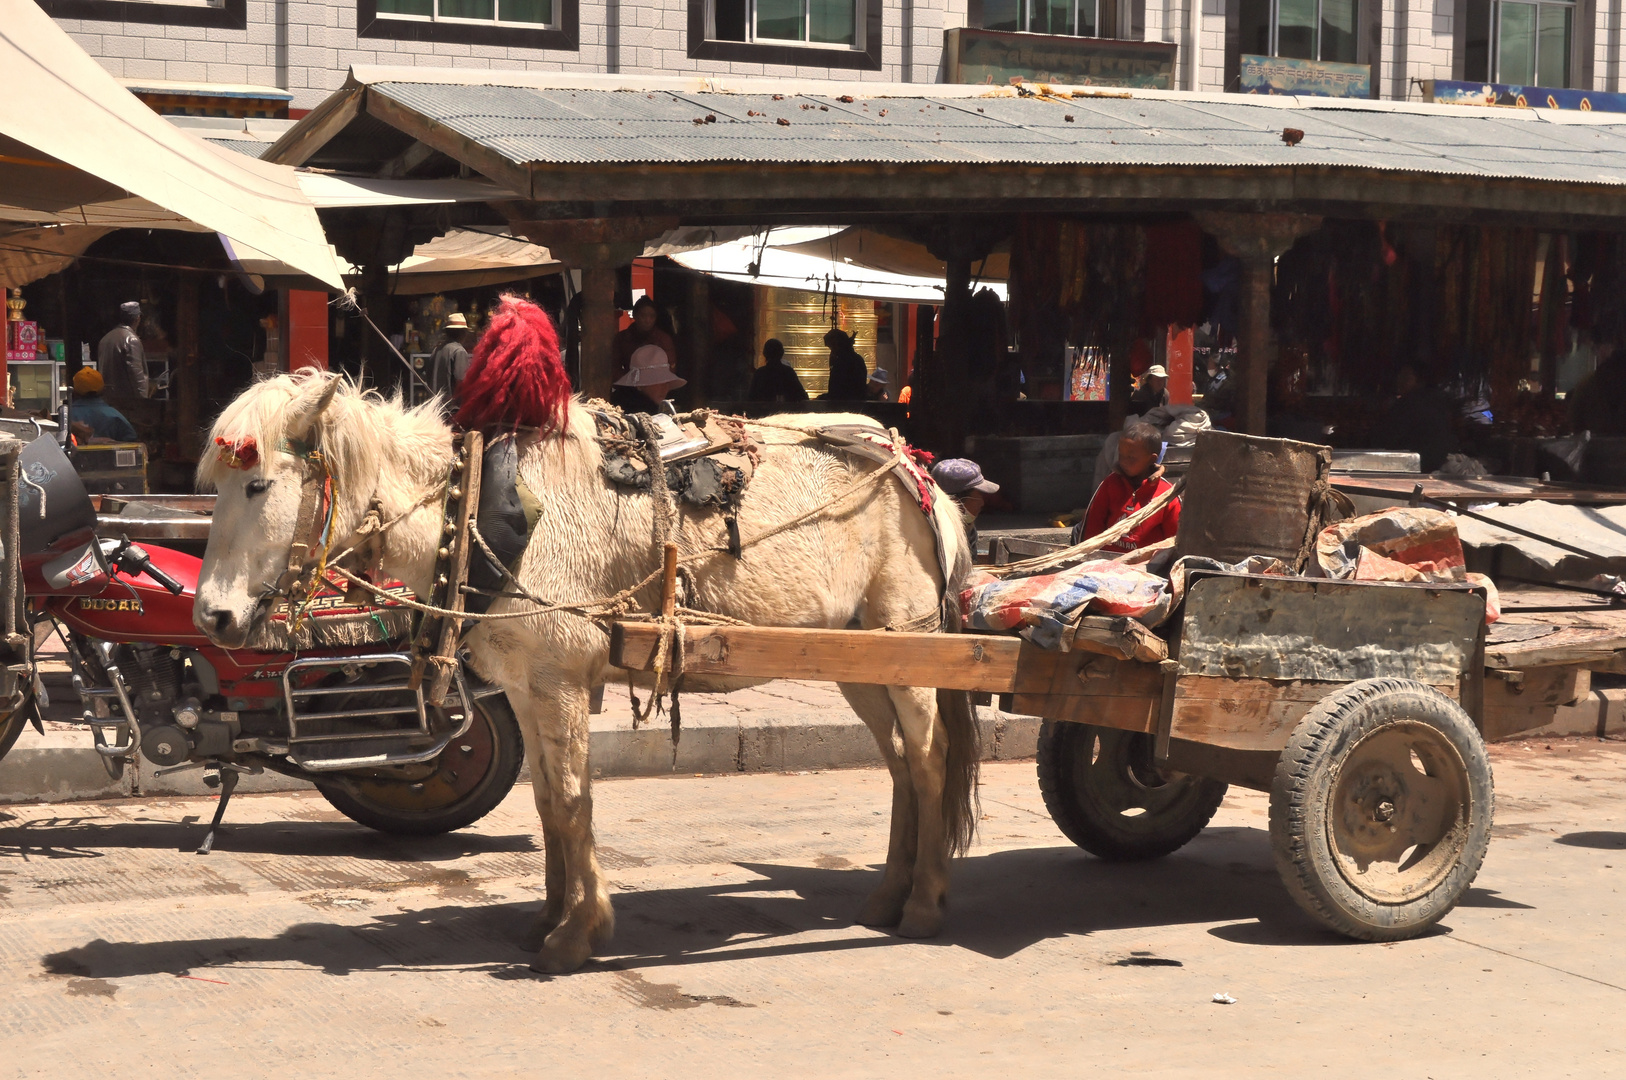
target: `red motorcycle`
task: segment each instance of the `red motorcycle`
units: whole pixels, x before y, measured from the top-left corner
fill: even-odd
[[[96,511],[62,446],[48,433],[23,446],[15,482],[19,560],[11,565],[22,576],[30,634],[12,634],[12,645],[61,636],[84,711],[80,719],[115,779],[138,752],[164,773],[199,768],[222,798],[198,853],[208,853],[239,775],[267,770],[310,780],[335,808],[363,825],[395,834],[433,835],[468,826],[494,808],[515,784],[523,756],[522,733],[504,695],[463,669],[443,706],[430,705],[411,676],[411,659],[400,647],[413,631],[410,610],[350,603],[338,589],[317,599],[292,628],[285,614],[273,620],[254,649],[226,650],[215,646],[192,624],[192,608],[201,559],[179,551],[95,536]],[[5,755],[30,720],[42,733],[43,684],[30,665],[0,713],[0,757]]]

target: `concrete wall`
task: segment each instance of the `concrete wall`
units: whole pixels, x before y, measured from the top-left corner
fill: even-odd
[[[854,71],[820,66],[812,49],[807,66],[694,60],[687,55],[688,0],[580,0],[580,49],[572,51],[357,38],[355,0],[248,0],[246,29],[236,30],[59,19],[59,23],[117,77],[274,85],[293,91],[295,108],[311,108],[341,83],[352,64],[391,64],[655,74],[687,72],[930,83],[941,78],[943,30],[966,24],[967,0],[884,0],[882,70]],[[1369,0],[1380,6],[1382,21],[1373,74],[1382,98],[1417,100],[1416,80],[1451,77],[1455,0]],[[1214,92],[1224,90],[1226,6],[1237,0],[1146,0],[1146,37],[1180,45],[1176,87]],[[1596,0],[1592,89],[1621,90],[1623,55],[1622,0]],[[619,26],[609,29],[610,11],[618,12]],[[278,17],[287,20],[279,45]]]
[[[248,0],[246,27],[242,30],[59,19],[59,24],[117,77],[280,86],[294,93],[295,108],[311,108],[339,86],[351,64],[387,64],[662,74],[695,72],[877,81],[938,81],[944,27],[964,25],[966,0],[884,0],[882,70],[848,71],[817,64],[817,50],[809,50],[809,64],[797,66],[694,60],[687,55],[688,0],[620,0],[618,34],[607,32],[610,8],[601,0],[579,0],[580,46],[578,51],[357,38],[355,0],[292,0],[286,4]],[[277,17],[286,17],[285,45],[279,48]]]

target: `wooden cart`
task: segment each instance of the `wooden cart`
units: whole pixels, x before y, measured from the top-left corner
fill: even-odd
[[[1050,814],[1067,837],[1102,859],[1139,860],[1167,855],[1195,837],[1213,816],[1229,783],[1270,792],[1270,838],[1278,869],[1293,898],[1313,917],[1343,934],[1368,941],[1416,936],[1449,911],[1472,882],[1487,850],[1493,807],[1492,777],[1480,724],[1484,698],[1485,597],[1472,587],[1365,583],[1199,572],[1191,575],[1181,610],[1157,635],[1128,618],[1086,617],[1065,652],[1045,651],[1017,637],[724,627],[686,628],[684,673],[940,687],[1001,695],[1002,708],[1045,718],[1037,749],[1039,783]],[[631,670],[651,670],[659,634],[650,624],[622,623],[613,628],[612,661]]]

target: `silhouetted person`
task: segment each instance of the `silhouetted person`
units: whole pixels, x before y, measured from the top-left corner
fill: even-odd
[[[808,400],[807,393],[794,369],[783,362],[785,350],[783,344],[778,339],[770,338],[762,346],[764,364],[753,372],[749,391],[748,400],[755,402],[800,402]]]
[[[853,338],[837,328],[832,327],[823,338],[824,342],[829,348],[829,387],[826,396],[829,400],[861,401],[865,399],[868,379],[868,369],[863,359],[855,350]]]

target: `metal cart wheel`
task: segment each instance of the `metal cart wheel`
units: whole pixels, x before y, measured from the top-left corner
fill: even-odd
[[[1306,912],[1331,929],[1361,940],[1390,941],[1418,936],[1455,906],[1477,875],[1487,849],[1493,811],[1493,777],[1482,737],[1459,704],[1427,685],[1400,679],[1374,679],[1355,683],[1320,701],[1298,724],[1279,760],[1271,791],[1270,834],[1277,867],[1291,895]]]
[[[1152,761],[1152,740],[1149,735],[1069,722],[1046,721],[1041,727],[1036,754],[1039,784],[1047,810],[1064,835],[1089,853],[1111,861],[1139,861],[1162,857],[1184,846],[1206,826],[1222,801],[1228,785],[1218,781],[1158,770]]]

